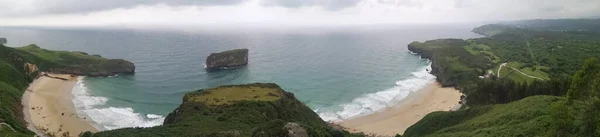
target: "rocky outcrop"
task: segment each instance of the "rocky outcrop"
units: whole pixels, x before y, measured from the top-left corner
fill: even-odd
[[[309,136],[305,128],[304,128],[300,125],[296,123],[290,122],[283,127],[288,131],[288,133],[287,137],[309,137]]]
[[[29,63],[25,63],[23,66],[26,73],[27,75],[28,73],[28,75],[33,73],[38,72],[38,68],[37,65]]]
[[[212,53],[207,57],[206,62],[206,69],[212,70],[213,69],[229,69],[238,67],[243,66],[248,64],[248,54],[249,50],[247,49],[234,49],[236,50],[231,50],[218,53]]]
[[[0,45],[3,45],[7,43],[7,39],[5,38],[0,38]]]

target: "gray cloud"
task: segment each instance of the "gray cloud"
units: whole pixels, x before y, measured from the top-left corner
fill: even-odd
[[[357,5],[358,3],[362,1],[363,0],[266,0],[262,1],[264,5],[271,6],[280,6],[290,8],[298,8],[312,6],[319,6],[325,8],[329,10],[333,10],[334,11]]]
[[[44,14],[53,14],[78,13],[83,14],[92,12],[123,8],[130,8],[142,5],[165,4],[171,6],[191,5],[204,6],[227,5],[233,5],[248,1],[246,0],[32,0],[28,2],[9,0],[0,0],[0,12],[0,16],[24,16]],[[263,5],[284,7],[289,8],[297,8],[309,6],[319,6],[333,11],[357,5],[361,0],[262,0]]]
[[[418,19],[430,21],[441,20],[453,20],[462,21],[530,19],[535,18],[581,18],[598,17],[598,11],[600,11],[600,0],[480,0],[258,0],[258,3],[249,3],[252,4],[258,4],[259,8],[270,7],[300,8],[307,7],[321,7],[328,11],[317,11],[332,17],[337,16],[341,18],[356,19],[348,16],[358,16],[355,18],[372,18],[368,22],[374,20],[381,22],[395,21],[401,18],[405,18],[409,20],[418,20]],[[147,5],[164,4],[170,6],[201,6],[236,5],[249,1],[256,1],[254,0],[0,0],[0,18],[28,18],[40,15],[49,14],[41,17],[54,17],[58,14],[82,14],[119,9],[127,9],[143,5]],[[239,7],[222,7],[227,10],[212,13],[211,15],[218,16],[222,14],[238,15],[245,14],[233,9]],[[334,12],[350,7],[358,7],[355,9],[347,9],[351,12],[340,12],[341,14]],[[271,18],[271,20],[287,19],[296,17],[285,16]],[[301,15],[302,9],[298,12],[290,13],[283,13],[281,14]],[[321,17],[320,20],[325,20],[331,17]],[[160,6],[154,8],[158,9],[165,8]],[[395,14],[399,16],[391,18]],[[421,17],[427,15],[427,19]],[[249,19],[242,19],[239,21],[244,21]],[[380,12],[383,8],[384,12]],[[119,12],[115,10],[115,14]],[[313,9],[306,9],[309,11]],[[194,9],[194,7],[188,9]]]
[[[119,8],[128,8],[133,6],[142,5],[156,4],[161,3],[163,4],[176,6],[181,5],[225,5],[236,4],[241,2],[244,0],[200,0],[202,1],[194,0],[44,0],[40,1],[36,7],[44,7],[49,6],[43,11],[53,13],[62,13],[83,12],[87,12],[103,10]]]
[[[85,13],[122,8],[130,8],[141,5],[165,4],[170,6],[191,5],[231,5],[240,3],[246,0],[33,0],[29,3],[21,3],[17,1],[9,0],[0,0],[0,9],[5,9],[5,10],[0,10],[0,15],[17,16],[22,16],[42,14],[51,14],[74,13]],[[30,8],[13,7],[18,6],[28,7]],[[6,9],[12,9],[13,10],[7,10]]]

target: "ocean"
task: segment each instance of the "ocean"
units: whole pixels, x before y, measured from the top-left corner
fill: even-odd
[[[134,62],[136,66],[136,75],[122,75],[100,78],[89,77],[81,78],[73,89],[73,101],[80,115],[85,115],[94,122],[96,127],[102,130],[130,127],[148,127],[162,124],[165,116],[180,104],[185,93],[221,85],[267,82],[277,83],[284,89],[295,94],[297,98],[313,109],[325,120],[341,120],[357,116],[366,115],[396,104],[410,93],[415,92],[434,81],[435,77],[426,72],[430,62],[409,52],[407,46],[410,42],[441,38],[471,38],[480,36],[471,32],[475,25],[415,25],[375,27],[355,27],[266,30],[256,29],[199,29],[192,31],[127,29],[22,28],[0,28],[0,37],[8,38],[8,46],[16,47],[34,44],[46,49],[56,50],[81,51],[93,54],[99,54],[107,58],[121,58]],[[232,70],[209,72],[205,71],[204,64],[206,57],[213,52],[218,52],[237,48],[246,48],[250,49],[248,66]]]

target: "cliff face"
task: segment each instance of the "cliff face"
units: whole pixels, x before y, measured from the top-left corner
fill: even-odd
[[[237,67],[245,65],[249,64],[248,63],[248,54],[249,50],[247,49],[234,49],[236,50],[231,50],[218,53],[213,53],[208,56],[206,60],[206,68],[209,69],[225,69]]]
[[[338,131],[333,129],[312,110],[303,103],[295,98],[294,94],[285,91],[275,84],[269,83],[254,83],[256,84],[221,86],[216,88],[200,90],[186,94],[183,99],[183,103],[165,118],[164,125],[156,127],[143,129],[137,129],[133,128],[102,132],[94,134],[93,137],[116,136],[209,136],[213,137],[226,136],[244,136],[267,137],[305,137],[344,136],[347,132]]]
[[[423,58],[429,59],[431,62],[431,66],[432,70],[430,72],[431,74],[436,76],[437,81],[441,83],[445,87],[454,87],[459,85],[459,74],[461,74],[465,71],[451,67],[461,65],[461,63],[457,61],[451,60],[450,61],[448,57],[452,58],[458,56],[453,54],[460,54],[459,50],[460,51],[465,52],[462,46],[469,44],[465,41],[460,39],[439,39],[437,40],[432,40],[424,42],[414,42],[409,44],[408,47],[409,50],[417,54]],[[473,75],[475,76],[470,77],[477,77],[477,75]],[[468,55],[468,53],[464,54],[462,55]]]

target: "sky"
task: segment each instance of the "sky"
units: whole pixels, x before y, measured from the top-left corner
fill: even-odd
[[[402,24],[433,24],[501,21],[527,19],[580,18],[600,17],[600,0],[0,0],[0,26],[43,26],[66,27],[129,26],[201,26],[254,25],[277,26],[306,26],[351,25]]]

